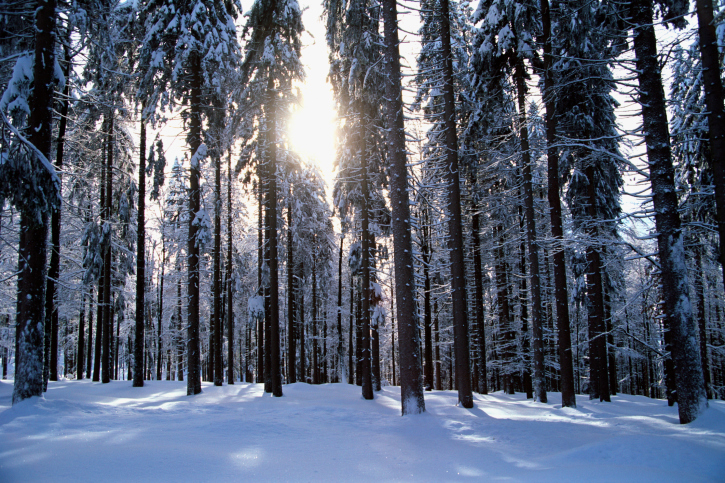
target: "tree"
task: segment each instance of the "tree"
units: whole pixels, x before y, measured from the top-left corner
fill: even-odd
[[[694,321],[689,300],[689,288],[680,218],[677,208],[673,168],[664,93],[658,61],[651,0],[636,0],[631,5],[631,19],[634,25],[634,43],[644,130],[656,226],[665,314],[672,332],[672,356],[676,370],[677,398],[680,423],[686,424],[695,420],[707,406],[707,402]],[[676,18],[686,10],[686,4],[678,2],[663,7],[665,20]]]
[[[24,180],[20,183],[3,183],[0,194],[3,203],[7,198],[21,211],[21,228],[19,252],[18,308],[16,324],[16,362],[13,404],[34,396],[40,396],[43,389],[43,345],[46,274],[46,247],[48,212],[60,206],[60,184],[56,173],[49,161],[52,137],[52,112],[56,79],[55,36],[56,2],[52,0],[37,1],[35,16],[35,43],[33,56],[27,55],[18,58],[12,78],[3,97],[3,108],[10,110],[17,123],[22,126],[27,118],[27,138],[10,124],[3,112],[3,120],[14,135],[12,153],[8,151],[7,144],[2,154],[4,161],[0,166],[3,179]],[[12,107],[7,104],[9,98],[15,101]]]
[[[392,227],[394,242],[396,317],[398,324],[400,363],[401,402],[403,415],[417,414],[425,411],[423,391],[419,336],[414,295],[414,276],[411,231],[411,217],[408,191],[408,176],[406,164],[405,137],[402,102],[400,60],[396,2],[392,0],[384,0],[382,4],[385,36],[385,58],[387,75],[385,84],[388,139],[388,157],[390,164],[390,193],[392,209]]]
[[[144,73],[139,94],[149,97],[149,112],[155,113],[162,101],[169,104],[160,107],[175,107],[178,103],[189,106],[184,115],[188,124],[187,143],[190,149],[189,173],[188,286],[188,325],[187,366],[189,371],[187,394],[194,395],[201,392],[201,375],[199,343],[199,250],[209,236],[203,226],[206,214],[200,207],[200,166],[207,153],[207,148],[203,141],[203,120],[219,93],[216,87],[223,85],[239,64],[239,49],[234,19],[241,6],[238,1],[216,2],[197,0],[192,2],[151,0],[143,8],[142,14],[146,27],[146,35],[142,41],[139,68]]]

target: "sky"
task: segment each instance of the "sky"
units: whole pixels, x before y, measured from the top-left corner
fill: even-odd
[[[328,53],[325,37],[325,28],[321,19],[322,9],[320,0],[303,0],[299,3],[305,10],[303,14],[303,23],[308,32],[303,38],[302,62],[306,67],[306,81],[300,87],[302,95],[302,105],[291,117],[289,121],[291,140],[295,150],[313,162],[317,163],[324,176],[330,181],[332,176],[335,153],[334,137],[336,116],[331,85],[326,81],[328,70]]]

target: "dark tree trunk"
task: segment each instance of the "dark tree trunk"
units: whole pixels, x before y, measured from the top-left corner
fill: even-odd
[[[112,290],[111,280],[112,266],[112,245],[111,240],[107,239],[104,248],[103,278],[104,282],[102,322],[103,330],[102,338],[101,371],[101,383],[109,383],[111,378],[111,345],[112,323],[111,312]],[[108,116],[107,148],[106,165],[104,219],[104,224],[108,225],[110,231],[113,191],[113,187],[114,121],[114,113],[112,109]]]
[[[296,366],[296,338],[294,337],[295,331],[295,306],[294,261],[292,221],[292,194],[290,189],[288,193],[287,214],[288,241],[287,252],[287,289],[288,301],[287,305],[288,313],[288,362],[289,382],[293,383],[297,382]]]
[[[299,344],[300,348],[299,363],[299,376],[302,382],[308,382],[306,376],[306,341],[305,337],[304,296],[304,290],[300,290],[299,297]],[[300,266],[300,274],[299,279],[302,286],[305,286],[301,283],[304,273],[304,269],[302,263]]]
[[[221,160],[220,153],[215,148],[213,157],[215,168],[214,240],[213,269],[213,301],[214,307],[212,323],[213,327],[213,343],[213,381],[215,386],[222,386],[224,377],[223,368],[222,332],[223,332],[221,300],[222,296],[221,273],[221,260],[222,256],[221,237]]]
[[[439,326],[438,306],[437,301],[434,304],[434,310],[435,314],[434,319],[435,345],[435,390],[442,390],[441,370]]]
[[[177,338],[176,342],[177,370],[177,381],[184,381],[184,368],[183,364],[184,348],[183,326],[182,311],[181,286],[181,282],[180,278],[177,282],[177,296],[176,319],[177,326],[176,327],[176,334]],[[181,271],[177,269],[177,274]]]
[[[699,332],[700,353],[704,379],[705,389],[708,399],[713,399],[710,374],[710,367],[708,355],[707,338],[707,318],[705,308],[705,276],[703,264],[703,255],[704,248],[701,244],[700,246],[695,247],[695,290],[697,298],[697,316]]]
[[[157,343],[156,380],[162,380],[162,361],[163,363],[162,350],[163,343],[162,336],[163,308],[164,294],[164,283],[165,275],[166,253],[165,244],[162,238],[162,247],[161,270],[159,281],[158,309],[157,326]]]
[[[593,167],[590,165],[585,168],[585,174],[589,181],[587,189],[589,224],[588,230],[589,244],[586,249],[587,269],[586,279],[587,283],[587,294],[589,302],[588,317],[589,328],[590,392],[590,398],[598,398],[602,401],[611,402],[610,394],[607,353],[607,343],[604,302],[604,289],[602,275],[601,253],[595,245],[598,241],[598,231],[595,221],[597,217],[596,208],[596,180]]]
[[[466,292],[466,281],[460,195],[460,180],[458,164],[458,146],[453,79],[448,0],[441,0],[440,28],[442,55],[444,56],[443,85],[444,115],[448,193],[449,233],[448,244],[451,266],[451,288],[456,366],[455,368],[459,402],[465,408],[473,408],[471,381]]]
[[[40,396],[43,390],[44,346],[44,311],[46,280],[46,264],[47,212],[40,209],[40,220],[26,207],[22,207],[19,256],[27,261],[19,263],[18,315],[16,321],[16,371],[12,400],[14,404],[32,396]],[[55,61],[54,54],[55,0],[37,1],[35,16],[34,86],[29,103],[31,109],[29,125],[30,141],[46,159],[50,156],[53,96],[52,83]],[[39,164],[39,160],[35,160],[34,164]]]
[[[50,341],[49,380],[58,381],[58,333],[57,282],[60,271],[59,262],[60,247],[61,210],[61,205],[51,211],[51,251],[50,266],[48,272],[45,305],[46,331],[50,329]],[[64,45],[66,66],[63,72],[67,81],[64,87],[59,122],[55,164],[59,179],[62,180],[65,135],[67,126],[67,118],[69,106],[69,84],[70,60],[68,46]]]
[[[656,48],[656,39],[653,24],[651,0],[639,0],[634,5],[633,11],[634,31],[634,42],[644,129],[647,151],[658,244],[665,315],[668,320],[672,334],[672,356],[676,370],[677,394],[679,418],[682,425],[693,421],[707,408],[707,400],[704,388],[704,381],[696,334],[697,330],[692,316],[688,290],[689,286],[675,184],[666,111],[666,106]]]
[[[371,294],[371,249],[369,225],[369,208],[368,203],[370,196],[368,178],[366,134],[362,129],[359,134],[362,196],[361,216],[362,260],[362,319],[360,320],[362,336],[361,362],[362,390],[363,399],[369,400],[374,398],[373,389],[370,330],[371,312],[370,298]],[[363,118],[365,113],[363,109],[360,117]]]
[[[87,340],[88,342],[86,364],[86,373],[87,377],[92,378],[93,345],[93,316],[94,294],[94,289],[91,285],[90,292],[88,314],[88,336]]]
[[[268,86],[269,101],[268,114],[270,120],[269,129],[269,164],[268,168],[269,178],[268,182],[269,198],[269,240],[270,298],[270,331],[269,335],[270,345],[270,372],[271,392],[276,397],[283,396],[282,387],[279,322],[279,292],[277,232],[277,209],[276,154],[277,134],[276,129],[277,115],[275,101],[276,91],[270,74],[270,82]]]
[[[81,307],[79,315],[78,335],[76,361],[76,379],[81,381],[84,377],[85,347],[85,299],[86,301],[85,293],[81,293]]]
[[[342,328],[342,266],[343,254],[344,236],[341,236],[338,266],[338,289],[337,312],[337,322],[338,344],[337,350],[338,366],[337,372],[338,374],[338,382],[342,383],[344,379],[344,370],[345,366],[344,357],[344,342]]]
[[[532,399],[534,396],[531,375],[531,348],[528,323],[529,323],[528,302],[526,297],[519,297],[520,310],[521,314],[521,345],[523,364],[522,377],[523,381],[523,390],[526,394],[527,399]],[[519,206],[519,225],[522,236],[520,244],[521,269],[520,270],[520,293],[524,294],[528,293],[526,257],[526,230],[524,226],[525,222],[521,206]]]
[[[313,254],[312,279],[312,297],[311,320],[312,324],[310,334],[312,341],[312,364],[311,368],[312,376],[312,383],[316,385],[320,384],[318,360],[318,331],[317,327],[318,317],[318,303],[317,280],[317,262],[316,258],[317,254]]]
[[[543,26],[542,39],[544,55],[543,61],[544,73],[544,89],[543,94],[546,112],[545,118],[547,146],[547,163],[548,199],[550,212],[551,232],[554,243],[553,248],[554,285],[556,305],[558,340],[558,350],[561,379],[562,407],[576,407],[569,313],[564,246],[562,214],[559,179],[559,153],[556,144],[557,121],[556,116],[556,101],[551,34],[551,18],[548,0],[539,0]]]
[[[430,245],[430,221],[427,208],[423,208],[422,218],[423,216],[421,231],[422,232],[421,247],[423,262],[424,290],[424,388],[429,391],[433,388],[433,375],[432,328],[431,288],[430,271],[431,254]]]
[[[720,59],[717,42],[716,25],[714,21],[712,0],[695,0],[697,16],[700,52],[703,71],[702,71],[710,146],[710,163],[714,176],[716,208],[720,245],[725,247],[725,115],[721,74]],[[721,249],[720,260],[721,266],[725,270],[725,260]]]
[[[420,338],[416,313],[414,288],[415,284],[411,229],[411,220],[407,176],[405,138],[402,99],[399,42],[397,26],[397,6],[395,0],[384,0],[382,4],[384,21],[385,47],[385,56],[387,72],[385,87],[388,135],[388,157],[390,165],[390,190],[394,244],[396,316],[398,323],[398,330],[402,415],[423,413],[425,409],[420,352]]]
[[[478,342],[478,357],[479,377],[478,386],[480,394],[488,394],[486,350],[483,290],[483,279],[480,234],[480,215],[478,208],[474,200],[472,207],[472,235],[475,289],[474,295],[474,304],[476,316],[476,322]],[[438,336],[436,327],[436,364],[439,365],[438,345]],[[437,381],[435,389],[440,389],[440,385]],[[435,378],[439,379],[438,373]]]
[[[515,73],[517,87],[521,145],[523,161],[524,206],[525,212],[528,256],[531,275],[531,302],[533,353],[533,380],[535,400],[542,403],[547,402],[544,360],[544,351],[543,332],[541,312],[541,292],[538,239],[537,239],[532,182],[532,163],[529,145],[525,95],[526,90],[524,66],[523,61],[519,59],[516,66]]]
[[[353,338],[355,332],[354,323],[353,324],[354,318],[353,314],[354,312],[354,293],[352,280],[351,276],[350,297],[349,328],[348,355],[348,384],[355,384],[355,378],[356,374],[353,362],[354,347]]]
[[[232,158],[231,149],[228,154],[227,177],[227,244],[226,277],[226,319],[228,351],[227,358],[228,369],[227,380],[227,384],[234,384],[234,331],[233,300],[232,293],[233,287],[232,266],[232,251],[233,249],[232,240]],[[240,379],[243,373],[240,369]],[[241,359],[241,348],[240,350],[240,361]]]
[[[201,158],[199,150],[202,143],[202,109],[201,102],[202,78],[200,54],[192,51],[190,62],[191,91],[190,102],[189,131],[187,142],[191,152],[192,160],[189,171],[189,214],[187,266],[188,274],[188,303],[187,366],[188,370],[187,387],[187,395],[195,395],[201,393],[201,363],[200,359],[199,318],[199,247],[197,238],[199,229],[196,218],[200,210],[200,168]]]
[[[266,183],[263,163],[259,163],[258,170],[259,185],[258,202],[258,284],[258,295],[265,295],[262,285],[262,271],[264,260],[264,235],[265,231],[264,200]],[[256,336],[257,344],[257,364],[256,383],[265,383],[264,372],[264,324],[265,319],[259,318],[257,321],[257,332]]]
[[[133,387],[143,387],[143,346],[145,323],[144,316],[145,308],[145,201],[146,183],[145,179],[146,165],[146,119],[143,105],[142,110],[139,149],[138,215],[137,241],[136,294],[135,330],[134,335],[136,342],[134,349]]]

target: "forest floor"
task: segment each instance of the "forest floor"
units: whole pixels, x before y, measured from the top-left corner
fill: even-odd
[[[712,401],[706,413],[690,425],[678,425],[677,410],[664,401],[620,394],[605,404],[578,395],[576,409],[561,408],[560,393],[549,393],[550,403],[538,405],[521,394],[475,395],[474,409],[457,407],[455,391],[426,392],[426,414],[400,417],[400,393],[398,387],[386,387],[371,401],[362,400],[359,387],[342,384],[314,386],[300,383],[284,386],[284,398],[265,395],[261,384],[203,385],[203,394],[187,398],[185,382],[150,381],[142,388],[131,388],[131,381],[114,381],[108,384],[71,381],[51,382],[45,397],[29,399],[11,408],[12,381],[0,381],[0,482],[23,481],[475,481],[504,480],[515,481],[725,481],[725,401]]]

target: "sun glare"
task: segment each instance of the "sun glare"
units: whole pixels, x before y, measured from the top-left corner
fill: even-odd
[[[322,13],[321,3],[303,0],[300,5],[304,7],[303,20],[308,33],[305,37],[301,60],[305,66],[306,74],[305,83],[299,86],[302,96],[302,105],[290,117],[288,126],[292,148],[305,158],[309,162],[317,164],[327,183],[331,186],[335,156],[335,111],[331,87],[326,81],[329,68],[327,48],[325,42],[325,24],[319,20]]]
[[[303,95],[303,104],[300,109],[292,114],[289,123],[290,140],[292,144],[292,148],[310,162],[317,164],[325,177],[329,178],[332,174],[335,155],[334,136],[334,119],[335,115],[332,100],[332,94],[327,84],[313,83],[308,82],[301,87]]]

